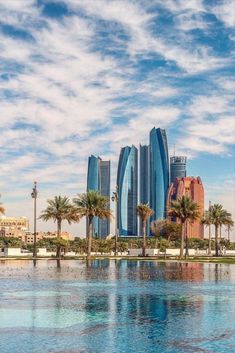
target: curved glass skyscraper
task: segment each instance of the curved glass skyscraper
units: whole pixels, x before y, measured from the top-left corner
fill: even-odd
[[[139,152],[139,203],[144,204],[149,204],[150,202],[150,155],[149,151],[150,149],[148,145],[140,145]],[[150,221],[148,218],[146,228],[146,234],[149,235],[150,233]],[[142,236],[142,229],[141,220],[139,223],[139,235]]]
[[[149,171],[150,167],[149,158],[149,146],[145,145],[140,145],[140,151],[139,149],[140,159],[139,178],[139,202],[143,204],[148,204],[149,202],[150,185],[149,184]]]
[[[118,194],[119,198],[118,207],[118,228],[120,236],[136,236],[138,231],[137,224],[137,211],[136,211],[138,199],[138,151],[136,147],[132,145],[132,147],[127,146],[121,149],[119,160],[117,178]]]
[[[169,162],[168,151],[167,138],[165,130],[158,128],[157,130],[154,126],[150,133],[150,207],[154,210],[154,215],[152,216],[152,220],[163,219],[166,217],[166,207],[167,193],[169,185]]]
[[[99,157],[92,155],[89,158],[88,162],[87,185],[87,191],[92,190],[99,191],[102,196],[106,196],[110,200],[110,161],[104,161]],[[102,220],[94,217],[93,224],[93,236],[97,236],[103,238],[110,234],[110,220]],[[88,233],[88,225],[87,227],[87,235]]]

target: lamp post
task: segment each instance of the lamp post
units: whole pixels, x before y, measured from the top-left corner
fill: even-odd
[[[116,186],[116,191],[113,192],[113,196],[111,198],[112,201],[115,202],[115,207],[116,207],[115,211],[116,215],[115,232],[115,256],[117,256],[117,250],[118,234],[119,230],[118,229],[118,205],[119,199],[118,190],[118,186]]]
[[[209,213],[209,236],[208,251],[208,255],[211,255],[211,201],[209,201],[209,211],[208,209]]]
[[[34,186],[32,190],[31,196],[34,200],[34,235],[33,252],[33,257],[35,258],[37,257],[37,253],[36,240],[37,242],[36,235],[36,217],[37,207],[36,209],[37,203],[37,194],[38,196],[37,187],[37,183],[35,180],[34,185]]]

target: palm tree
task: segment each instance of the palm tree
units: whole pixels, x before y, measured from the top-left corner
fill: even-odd
[[[56,196],[52,199],[47,200],[48,205],[46,209],[42,212],[39,218],[45,221],[53,220],[53,221],[57,223],[57,247],[56,256],[60,261],[61,255],[61,246],[60,241],[61,237],[62,221],[66,220],[70,225],[73,221],[75,222],[79,220],[79,218],[76,212],[75,208],[70,202],[69,198],[65,196],[64,197],[60,196]]]
[[[171,205],[171,209],[169,211],[169,216],[174,217],[180,220],[182,228],[181,231],[181,239],[180,256],[181,260],[183,258],[184,240],[184,235],[186,239],[186,257],[188,254],[188,238],[186,225],[188,221],[193,221],[198,219],[200,215],[199,205],[195,202],[191,200],[188,196],[182,196],[182,197],[177,200],[178,201],[173,201]]]
[[[207,210],[205,211],[201,221],[202,225],[203,223],[204,225],[209,227],[209,238],[208,251],[208,255],[211,255],[211,233],[210,226],[212,225],[212,221],[210,213],[211,206],[210,205],[209,210]]]
[[[137,213],[141,220],[142,228],[143,243],[142,248],[142,256],[144,256],[145,258],[146,252],[146,230],[147,220],[152,216],[154,212],[153,211],[149,206],[148,204],[139,204],[137,207]]]
[[[82,217],[86,217],[88,221],[88,226],[89,230],[88,235],[88,241],[87,258],[89,259],[91,255],[91,250],[93,230],[93,220],[95,216],[101,219],[109,219],[113,216],[109,208],[109,200],[107,197],[101,196],[99,192],[90,189],[87,193],[79,194],[78,197],[73,199],[74,204],[77,210],[78,216],[82,218]]]
[[[222,239],[222,226],[227,224],[227,222],[230,222],[231,218],[231,214],[229,213],[225,210],[224,209],[221,216],[220,227],[220,243]]]
[[[228,234],[228,241],[230,241],[230,232],[233,226],[234,226],[234,222],[231,217],[229,217],[225,220],[224,224],[227,228],[226,230]]]
[[[210,211],[211,217],[211,221],[212,223],[215,227],[215,242],[216,256],[219,256],[219,244],[218,235],[220,226],[226,222],[226,219],[231,218],[231,214],[224,210],[222,205],[220,204],[214,204],[213,206],[212,204]]]

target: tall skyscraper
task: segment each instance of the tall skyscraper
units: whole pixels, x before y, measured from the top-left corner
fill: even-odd
[[[132,145],[131,147],[127,146],[121,149],[118,166],[117,178],[118,194],[119,198],[118,207],[118,222],[119,236],[136,236],[138,231],[137,220],[137,211],[136,211],[138,199],[138,151],[136,147]]]
[[[203,184],[200,177],[184,177],[182,178],[178,178],[175,183],[170,185],[168,192],[167,203],[167,207],[169,210],[171,206],[171,202],[176,200],[180,198],[185,195],[191,198],[195,202],[199,205],[199,209],[201,217],[204,213],[204,189]],[[188,222],[187,225],[187,231],[188,237],[204,238],[204,228],[202,224],[200,219]]]
[[[174,156],[170,158],[170,183],[175,183],[177,178],[181,178],[186,177],[186,167],[187,157],[183,156]]]
[[[139,178],[139,203],[144,204],[149,204],[150,200],[150,152],[149,154],[150,149],[148,145],[140,145],[140,149],[139,151],[140,155]],[[150,223],[148,219],[146,229],[146,234],[149,235],[150,231]],[[142,227],[139,221],[139,233],[141,237],[142,235]]]
[[[100,187],[99,178],[100,173],[99,172],[99,164],[100,158],[93,155],[91,155],[88,160],[88,164],[87,183],[87,191],[92,190],[98,191],[100,190],[99,187]],[[99,222],[98,218],[95,217],[93,220],[93,236],[98,236],[99,234]],[[86,230],[87,236],[89,232],[88,225],[88,220],[86,226]]]
[[[110,200],[110,161],[104,161],[99,157],[91,155],[88,160],[87,186],[87,191],[92,190],[98,191],[102,196],[106,196]],[[97,236],[103,238],[110,234],[110,220],[101,220],[97,218],[94,218],[93,223],[93,236]],[[87,235],[88,233],[88,226],[87,228]]]
[[[100,164],[100,191],[101,195],[107,197],[109,201],[109,209],[110,207],[110,161],[102,161],[101,159]],[[99,222],[99,233],[101,238],[102,238],[110,234],[110,220],[105,219],[101,219]]]
[[[167,138],[165,130],[158,128],[156,130],[155,126],[150,132],[150,206],[154,212],[154,214],[151,219],[152,220],[162,219],[166,218],[166,207],[167,193],[169,185],[169,162],[168,151]]]
[[[149,146],[147,145],[143,145],[145,146],[140,145],[140,151],[139,149],[140,154],[140,158],[139,179],[139,202],[143,204],[145,204],[149,203],[150,189],[149,181],[150,177],[150,167],[149,158],[150,160],[149,151]]]

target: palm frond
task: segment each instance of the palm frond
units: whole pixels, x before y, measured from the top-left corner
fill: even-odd
[[[172,202],[171,208],[168,213],[169,216],[177,218],[184,222],[187,220],[194,221],[192,220],[197,220],[200,216],[200,212],[199,205],[188,197],[187,196],[183,196],[177,200]]]
[[[146,221],[149,218],[154,214],[154,211],[150,208],[148,204],[139,204],[137,207],[137,213],[140,218],[141,218],[142,222]]]
[[[76,208],[77,212],[80,217],[97,217],[103,219],[111,218],[112,214],[109,208],[109,199],[106,197],[100,195],[98,191],[90,190],[86,193],[80,194],[79,193],[77,197],[73,199],[73,202]]]
[[[228,221],[228,223],[233,222],[232,219],[231,213],[227,212],[223,207],[221,204],[215,204],[210,207],[210,212],[211,224],[215,225],[217,227],[222,225],[226,225]]]
[[[65,196],[65,197],[60,196],[56,196],[52,199],[47,200],[48,205],[46,209],[42,211],[42,212],[39,218],[45,221],[53,220],[55,222],[66,220],[69,224],[74,221],[75,222],[79,220],[79,219],[76,208],[72,205],[71,204],[69,198]]]

